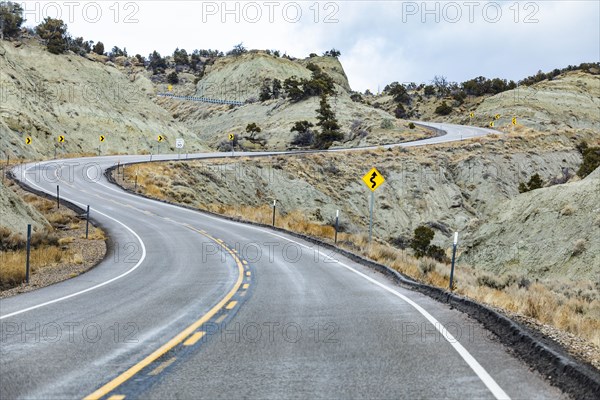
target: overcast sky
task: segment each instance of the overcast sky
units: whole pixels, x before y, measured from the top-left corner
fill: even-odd
[[[430,82],[434,75],[444,75],[451,81],[463,81],[477,76],[498,77],[517,80],[536,73],[583,62],[596,62],[600,60],[600,1],[593,1],[406,1],[173,1],[67,1],[25,1],[27,25],[36,25],[46,16],[63,18],[73,36],[82,36],[87,40],[102,41],[108,50],[113,46],[126,47],[129,53],[147,55],[156,48],[162,55],[171,54],[176,47],[184,48],[190,52],[195,48],[228,50],[241,41],[249,49],[277,49],[296,57],[306,57],[310,52],[321,53],[334,47],[342,52],[341,60],[354,90],[378,90],[393,81],[406,82]]]

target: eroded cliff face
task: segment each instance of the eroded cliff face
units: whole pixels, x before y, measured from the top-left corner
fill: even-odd
[[[0,120],[0,147],[3,159],[7,156],[34,159],[54,156],[55,146],[59,155],[68,153],[97,154],[99,145],[101,153],[130,153],[149,152],[156,148],[156,135],[161,134],[168,138],[168,143],[163,144],[163,151],[174,145],[177,137],[185,138],[190,150],[203,148],[195,136],[191,135],[185,126],[175,121],[169,113],[155,103],[154,87],[143,71],[131,69],[120,69],[111,63],[70,54],[52,55],[31,41],[24,44],[0,41],[0,79],[1,95]],[[59,134],[66,138],[63,144],[58,143]],[[99,135],[105,135],[105,143],[100,143]],[[28,146],[25,141],[28,135],[33,142]]]

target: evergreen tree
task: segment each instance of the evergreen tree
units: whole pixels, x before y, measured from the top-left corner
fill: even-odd
[[[294,76],[286,79],[283,84],[283,87],[289,98],[293,101],[301,101],[304,97],[304,92],[301,86],[301,82]]]
[[[275,79],[273,80],[272,91],[272,98],[279,98],[281,94],[282,84],[280,80],[279,79]]]
[[[167,65],[165,59],[155,50],[154,52],[149,55],[148,60],[149,58],[149,64],[148,68],[153,70],[155,74],[159,72],[158,71],[162,69],[163,70],[167,68]]]
[[[260,101],[266,101],[271,99],[272,95],[271,89],[269,83],[270,79],[266,79],[262,84],[259,96]]]
[[[185,49],[181,49],[181,51],[178,47],[173,53],[173,57],[175,65],[189,65],[189,59],[187,51]]]
[[[167,79],[168,83],[173,84],[178,84],[179,82],[178,74],[174,71],[167,76]]]
[[[318,114],[317,117],[318,122],[317,124],[322,130],[317,134],[315,146],[320,149],[328,149],[334,141],[337,141],[344,138],[334,112],[328,103],[326,94],[322,94],[320,100],[320,107],[316,110]]]
[[[261,132],[262,131],[260,127],[255,123],[249,123],[246,128],[246,132],[249,133],[251,138],[254,138],[256,134]]]
[[[590,174],[596,169],[600,166],[600,147],[587,147],[583,153],[583,162],[577,172],[577,175],[582,178],[584,178]]]
[[[2,40],[6,37],[15,37],[19,35],[20,29],[22,24],[25,20],[23,18],[23,10],[20,4],[8,1],[8,2],[0,2],[0,33]]]
[[[61,19],[53,19],[47,16],[42,23],[36,27],[36,31],[38,34],[46,43],[47,48],[50,53],[57,54],[62,54],[68,49],[67,34],[67,27]]]
[[[518,189],[520,193],[524,193],[533,190],[538,189],[543,187],[544,183],[542,179],[539,174],[535,173],[537,174],[532,175],[528,183],[526,184],[523,182],[520,183]]]
[[[233,49],[228,52],[227,51],[227,56],[239,56],[245,53],[247,53],[247,49],[243,46],[243,43],[238,43],[240,44],[235,45]]]
[[[104,45],[101,41],[97,42],[93,48],[93,52],[99,55],[103,55],[105,50]]]
[[[434,236],[434,231],[426,226],[420,226],[414,230],[414,235],[411,241],[411,247],[414,251],[416,257],[420,258],[427,255],[430,244]]]

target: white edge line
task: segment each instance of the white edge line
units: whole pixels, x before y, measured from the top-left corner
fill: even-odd
[[[418,304],[406,296],[336,259],[320,251],[317,246],[316,251],[320,254],[374,284],[394,295],[409,304],[428,320],[441,334],[471,368],[490,391],[498,399],[511,399],[481,365],[440,322],[422,307]],[[264,232],[271,233],[272,235],[299,245],[309,249],[314,249],[314,248],[294,240],[258,227],[253,227]]]
[[[5,315],[0,317],[0,320],[15,316],[20,314],[50,305],[94,290],[107,285],[128,275],[139,267],[144,261],[146,257],[146,248],[144,242],[134,230],[120,221],[99,211],[95,210],[95,212],[121,225],[134,235],[141,245],[142,255],[140,259],[136,265],[122,274],[94,286],[59,298],[42,303],[17,311]],[[25,181],[46,193],[50,193],[28,179],[27,172],[33,167],[29,167],[24,172]],[[83,206],[82,203],[77,202],[64,197],[66,201]]]
[[[392,289],[336,259],[322,252],[317,248],[317,252],[327,258],[334,261],[345,268],[398,297],[410,305],[428,320],[441,334],[475,373],[493,395],[498,399],[510,399],[510,398],[478,361],[468,352],[439,321],[419,305],[404,295]],[[240,222],[233,221],[204,213],[198,210],[194,210],[132,194],[123,190],[120,190],[104,184],[98,181],[100,185],[116,192],[161,205],[172,207],[223,222],[228,222],[232,224],[240,224]],[[249,224],[242,224],[246,227],[266,233],[299,245],[311,250],[311,247],[263,228]]]
[[[447,330],[443,325],[423,308],[409,298],[338,260],[328,255],[323,253],[317,248],[317,252],[327,258],[334,261],[343,267],[401,299],[414,308],[430,322],[442,335],[476,374],[496,399],[511,399],[481,365]],[[124,227],[132,233],[140,242],[142,249],[142,256],[138,263],[131,269],[120,275],[102,283],[81,291],[9,314],[0,317],[0,320],[48,305],[62,301],[99,288],[117,280],[129,274],[139,267],[143,262],[146,256],[146,249],[144,243],[137,233],[123,223],[103,213],[96,211],[97,213],[106,217],[116,222]],[[303,247],[310,249],[311,247],[262,228],[250,225],[244,225],[246,226],[297,244]],[[98,180],[99,184],[121,194],[126,194],[140,199],[144,199],[143,197],[134,195],[122,190],[117,190],[102,183]],[[200,212],[149,199],[146,200],[166,205],[191,212],[198,213]],[[25,170],[25,180],[45,192],[50,193],[29,180],[27,176],[27,172],[31,167]],[[227,220],[220,218],[206,214],[202,215],[225,222]],[[81,203],[65,198],[68,201],[76,204],[83,205]],[[89,178],[89,169],[85,171]]]

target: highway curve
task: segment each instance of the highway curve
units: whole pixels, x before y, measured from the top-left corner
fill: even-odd
[[[36,190],[53,194],[59,184],[62,198],[80,207],[91,206],[92,216],[110,235],[109,254],[97,267],[78,277],[39,290],[0,300],[0,399],[27,398],[156,398],[510,398],[562,398],[562,394],[522,363],[474,320],[425,296],[397,286],[382,275],[341,256],[316,248],[308,242],[269,229],[238,223],[131,195],[108,183],[102,172],[116,163],[147,161],[149,156],[111,156],[28,164],[15,169],[16,178]],[[493,132],[478,128],[433,124],[448,134],[402,147],[459,140]],[[215,157],[223,154],[195,154],[189,158]],[[177,159],[177,155],[159,155],[152,159]]]

